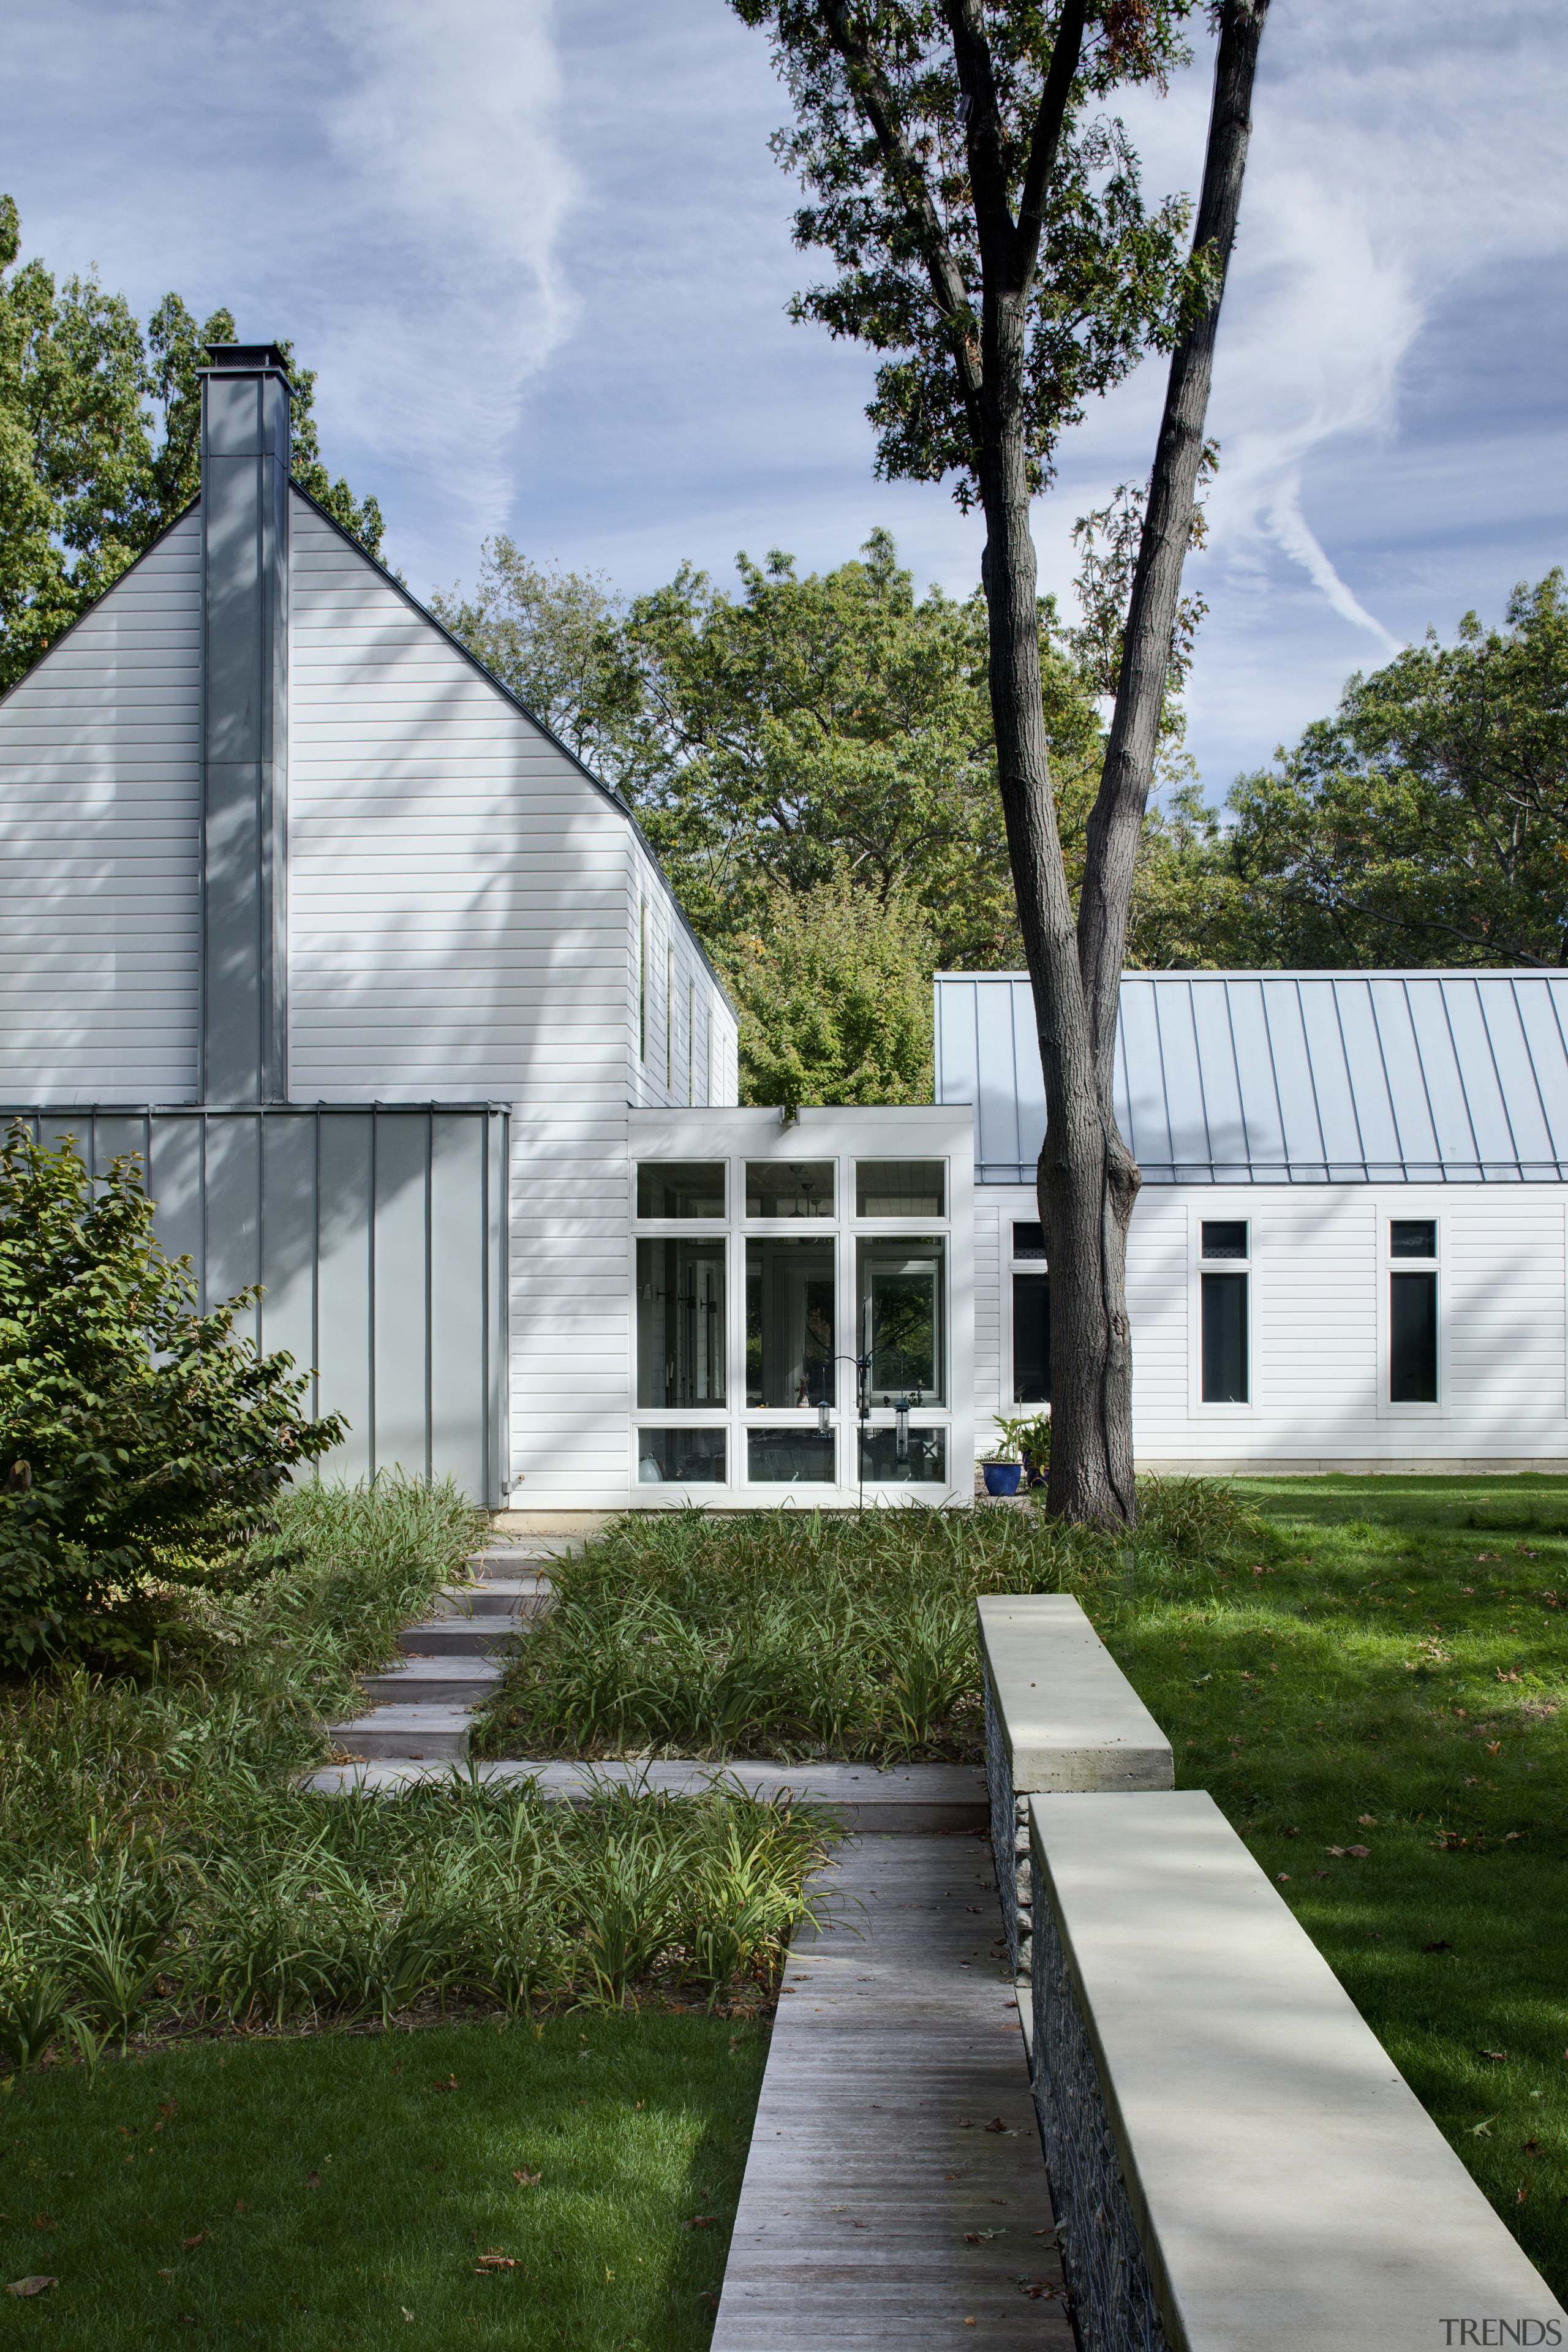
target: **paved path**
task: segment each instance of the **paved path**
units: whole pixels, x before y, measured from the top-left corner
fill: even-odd
[[[1072,2352],[1016,1999],[1002,1963],[1001,1919],[988,1843],[972,1834],[854,1837],[816,1883],[837,1913],[823,1934],[799,1933],[786,1968],[711,2352],[826,2352],[826,2347],[897,2347],[899,2352],[983,2344],[1005,2352]]]

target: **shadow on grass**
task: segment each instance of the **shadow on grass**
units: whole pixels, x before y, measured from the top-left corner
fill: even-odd
[[[105,2063],[91,2089],[79,2068],[9,2079],[0,2097],[0,2273],[54,2274],[57,2286],[26,2301],[0,2296],[0,2338],[115,2351],[210,2342],[327,2352],[477,2346],[524,2352],[566,2345],[594,2352],[697,2352],[710,2338],[765,2057],[765,2025],[653,2012],[440,2027],[405,2033],[206,2044]]]

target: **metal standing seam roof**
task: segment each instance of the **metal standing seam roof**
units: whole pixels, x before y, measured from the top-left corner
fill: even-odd
[[[1150,1183],[1294,1183],[1561,1181],[1568,1177],[1568,971],[1127,972],[1121,981],[1114,1097],[1121,1129]],[[1046,1106],[1029,982],[1024,974],[936,975],[935,1100],[974,1106],[977,1181],[1032,1184],[1046,1126]]]

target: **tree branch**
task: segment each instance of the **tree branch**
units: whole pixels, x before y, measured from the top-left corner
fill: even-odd
[[[1250,130],[1250,105],[1258,52],[1269,0],[1224,0],[1203,186],[1194,236],[1194,258],[1211,257],[1211,280],[1204,308],[1175,345],[1131,596],[1114,711],[1099,794],[1090,817],[1078,925],[1079,964],[1090,1021],[1095,1076],[1102,1105],[1110,1107],[1118,1001],[1131,887],[1163,707],[1183,564],[1191,534],[1220,309],[1237,223]]]
[[[854,29],[845,0],[825,0],[824,16],[828,34],[847,68],[851,89],[872,128],[893,181],[915,223],[936,306],[953,329],[952,351],[978,447],[978,404],[984,381],[979,344],[972,328],[973,306],[932,198],[927,179],[900,125],[895,97],[869,47]]]

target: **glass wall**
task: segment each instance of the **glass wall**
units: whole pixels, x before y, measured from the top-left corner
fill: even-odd
[[[747,1491],[812,1487],[842,1499],[859,1485],[945,1490],[952,1467],[948,1203],[948,1163],[942,1159],[858,1160],[848,1150],[806,1157],[765,1156],[770,1139],[761,1125],[740,1132],[731,1155],[704,1160],[638,1158],[634,1177],[636,1370],[633,1475],[638,1486]],[[894,1412],[905,1398],[915,1412],[900,1453]],[[1037,1256],[1028,1274],[1043,1285],[1046,1269]]]
[[[820,1239],[749,1237],[746,1242],[746,1403],[752,1408],[805,1408],[834,1400],[835,1316],[835,1247],[830,1234]]]
[[[945,1287],[945,1240],[942,1237],[901,1238],[861,1238],[857,1244],[861,1354],[868,1359],[867,1380],[872,1404],[890,1405],[905,1395],[917,1402],[946,1403]]]
[[[643,1409],[724,1404],[726,1394],[725,1243],[723,1238],[641,1237],[637,1244],[637,1405]]]

